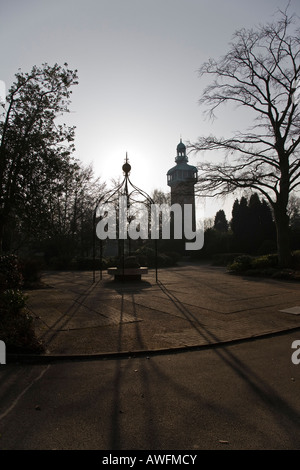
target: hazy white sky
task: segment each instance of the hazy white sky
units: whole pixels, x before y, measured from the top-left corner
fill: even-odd
[[[1,79],[9,88],[19,67],[26,73],[33,65],[50,64],[67,62],[72,69],[78,69],[79,85],[73,89],[71,112],[66,119],[67,124],[76,126],[76,157],[86,163],[92,163],[96,174],[107,180],[123,175],[121,168],[127,151],[132,168],[131,178],[134,183],[149,192],[156,188],[169,192],[166,180],[166,173],[174,164],[176,148],[181,136],[184,142],[196,140],[198,136],[211,133],[222,135],[238,128],[240,116],[221,113],[219,119],[213,123],[205,120],[198,102],[205,84],[198,76],[197,71],[201,64],[210,57],[217,58],[225,53],[234,31],[243,27],[252,27],[272,20],[273,15],[278,8],[285,9],[286,0],[52,0],[0,0]],[[214,204],[208,203],[206,207],[207,216],[212,216],[220,208],[224,208],[229,217],[232,205],[231,200],[224,205],[219,201]],[[290,11],[300,15],[300,0],[291,0]],[[190,156],[190,163],[196,165],[202,156]]]

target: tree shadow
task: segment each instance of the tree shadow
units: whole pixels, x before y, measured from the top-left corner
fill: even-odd
[[[123,366],[123,359],[117,359],[115,362],[115,368],[113,380],[114,388],[114,392],[112,401],[113,407],[111,419],[112,423],[111,427],[110,444],[109,448],[112,450],[119,450],[123,448],[123,436],[121,430],[123,418],[122,408],[123,396],[123,384],[126,379],[126,375],[132,371],[132,365],[129,361],[125,368]],[[146,431],[144,434],[148,440],[145,448],[159,449],[159,434],[156,422],[153,418],[155,411],[155,404],[150,393],[149,398],[145,401],[144,418],[142,425],[146,426]],[[146,348],[144,343],[134,298],[134,294],[140,292],[142,286],[131,286],[131,301],[133,308],[132,314],[134,319],[135,335],[135,342],[142,351]],[[118,334],[118,351],[122,351],[123,331],[124,324],[122,320],[124,313],[124,290],[119,285],[119,291],[121,295],[121,301],[120,320]],[[143,385],[143,389],[147,390],[151,390],[152,383],[150,377],[145,368],[141,369],[140,377]],[[145,283],[142,288],[152,287],[150,283]],[[126,293],[128,296],[128,289]]]
[[[261,401],[268,405],[274,416],[274,418],[278,416],[277,412],[279,408],[288,420],[284,423],[278,419],[279,424],[284,427],[286,431],[289,431],[289,421],[295,425],[299,426],[300,420],[300,413],[279,396],[277,392],[265,381],[258,376],[255,371],[249,368],[246,364],[242,362],[226,347],[218,347],[214,349],[216,355],[240,377],[251,389]],[[159,282],[159,286],[164,293],[172,302],[175,308],[179,310],[185,317],[191,326],[209,342],[217,343],[220,339],[198,320],[196,316],[166,287],[163,283]],[[295,436],[291,434],[293,440]]]
[[[273,420],[283,429],[293,443],[298,446],[298,440],[293,431],[294,427],[299,427],[300,413],[279,395],[277,391],[257,374],[255,370],[242,361],[227,347],[214,347],[214,353],[245,383],[247,387],[268,409],[272,415]],[[208,406],[205,400],[198,392],[191,389],[183,383],[171,377],[167,372],[152,361],[148,361],[147,366],[142,369],[140,377],[144,389],[148,390],[148,398],[145,404],[145,419],[144,423],[145,431],[144,435],[149,439],[145,444],[148,449],[162,449],[159,426],[153,418],[156,411],[155,393],[153,377],[163,383],[168,383],[168,387],[172,389],[178,396],[178,401],[191,400],[198,406]],[[122,414],[117,411],[121,408],[122,396],[122,388],[130,369],[130,363],[125,368],[121,367],[122,359],[116,361],[114,377],[114,411],[112,415],[112,432],[110,438],[111,449],[122,449],[124,438],[121,431]],[[172,303],[174,307],[188,322],[193,329],[206,340],[208,344],[212,343],[217,344],[220,340],[217,335],[201,322],[193,312],[169,289],[159,280],[158,285],[162,292]],[[136,343],[141,350],[145,349],[145,355],[147,354],[140,323],[136,321],[135,326]],[[223,403],[213,405],[213,413],[224,414]],[[122,320],[119,325],[118,348],[122,352]],[[136,307],[134,298],[135,292],[131,291],[131,299],[136,319],[137,317]],[[226,411],[228,419],[233,419],[238,413],[234,410]],[[124,306],[124,299],[122,295],[121,319]],[[184,353],[188,352],[185,348]]]

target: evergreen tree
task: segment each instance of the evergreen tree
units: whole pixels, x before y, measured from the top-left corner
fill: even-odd
[[[214,221],[214,229],[221,232],[227,232],[228,230],[228,224],[224,210],[220,210],[216,213]]]
[[[236,249],[239,251],[244,251],[248,253],[257,253],[263,244],[271,246],[271,242],[275,242],[276,238],[276,229],[272,214],[270,207],[265,200],[261,201],[257,193],[253,193],[250,197],[249,201],[243,196],[240,201],[235,200],[232,211],[231,229],[232,229],[234,236]]]
[[[248,252],[249,250],[249,240],[248,236],[249,230],[249,211],[247,199],[243,196],[240,201],[236,200],[233,206],[232,213],[231,227],[234,237],[235,245],[237,251]]]
[[[250,197],[248,205],[249,210],[249,214],[247,240],[248,252],[255,252],[257,248],[262,240],[263,227],[263,223],[261,211],[261,203],[258,194],[254,192]]]

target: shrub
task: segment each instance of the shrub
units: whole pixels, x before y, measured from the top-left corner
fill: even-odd
[[[1,274],[0,278],[1,290],[19,288],[23,285],[23,277],[21,271],[20,264],[18,260],[17,256],[11,254],[9,255],[4,255],[0,257],[0,274]]]
[[[18,289],[8,289],[3,292],[1,296],[2,305],[4,309],[10,313],[15,314],[25,307],[27,298],[27,296],[23,294],[23,292]]]
[[[251,269],[252,265],[252,257],[248,255],[243,255],[236,257],[233,263],[229,265],[229,270],[233,272],[243,272],[248,270]]]
[[[26,351],[43,352],[43,345],[37,340],[33,324],[33,318],[31,317],[26,309],[26,304],[27,296],[23,294],[23,292],[18,289],[8,289],[1,293],[0,300],[0,322],[1,340],[5,342],[8,351],[12,352],[20,350]]]
[[[39,261],[32,259],[22,259],[20,262],[20,268],[23,278],[24,287],[28,287],[32,285],[33,284],[39,283],[41,279],[41,265]]]
[[[15,315],[11,315],[10,311],[0,316],[0,321],[1,339],[5,342],[8,352],[24,351],[27,352],[31,351],[41,353],[44,349],[42,343],[37,340],[33,324],[33,318],[26,312],[22,310]]]
[[[281,269],[283,270],[278,269],[273,273],[272,277],[273,279],[286,280],[295,280],[294,273],[292,270],[286,269]]]
[[[136,256],[140,265],[142,266],[146,266],[150,267],[155,266],[155,250],[152,248],[146,246],[138,249],[135,253]]]
[[[21,264],[16,256],[12,255],[0,256],[0,279],[1,283],[0,298],[0,322],[1,340],[5,342],[8,351],[22,350],[40,352],[43,350],[42,344],[36,339],[33,323],[33,319],[26,310],[26,304],[27,296],[19,289],[22,287],[24,278],[23,279]]]
[[[292,280],[299,281],[300,277],[296,270],[297,270],[297,264],[300,268],[300,251],[298,251],[293,253],[293,267],[289,269],[280,269],[279,267],[277,254],[272,254],[256,257],[247,256],[247,255],[237,257],[229,267],[229,270],[234,273],[239,273],[248,276],[257,276],[283,280]]]
[[[276,254],[271,254],[262,256],[254,258],[253,257],[252,264],[252,268],[256,269],[271,268],[276,268],[278,265],[278,255]]]
[[[156,260],[155,249],[147,247],[142,247],[135,252],[135,255],[138,261],[141,266],[147,266],[151,268],[155,268],[155,263],[157,260],[157,267],[167,267],[174,266],[180,258],[179,254],[175,252],[162,252],[158,251]]]
[[[236,258],[245,254],[242,253],[218,253],[214,255],[213,254],[212,263],[215,266],[227,266],[232,263],[233,263]]]
[[[125,268],[139,268],[140,266],[139,262],[138,262],[136,257],[134,256],[126,256],[124,260],[120,259],[117,266],[119,267],[123,267],[123,262]]]

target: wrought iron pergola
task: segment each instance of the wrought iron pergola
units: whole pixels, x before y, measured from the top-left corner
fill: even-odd
[[[101,214],[101,208],[110,204],[115,207],[118,207],[118,203],[121,196],[126,198],[126,208],[129,209],[134,204],[142,204],[149,208],[154,202],[150,195],[146,192],[132,183],[129,177],[131,166],[126,152],[125,162],[122,167],[123,173],[123,180],[113,188],[102,195],[96,203],[93,214],[93,284],[96,280],[96,262],[97,256],[96,252],[97,243],[99,243],[100,252],[99,256],[100,264],[99,268],[100,274],[100,280],[102,280],[103,262],[103,239],[96,237],[96,226],[99,218],[99,211]],[[127,241],[128,249],[128,255],[131,255],[131,242],[130,237],[120,239],[117,235],[118,246],[121,251],[119,256],[124,274],[125,266],[125,246]],[[154,239],[155,255],[155,275],[156,283],[158,280],[157,252],[158,253],[157,239]],[[128,236],[128,228],[126,228],[127,234]],[[116,234],[118,234],[118,230],[116,230]]]

